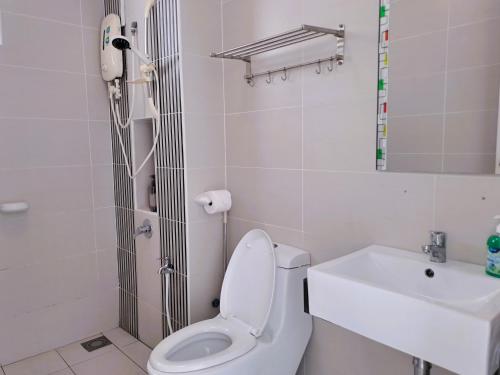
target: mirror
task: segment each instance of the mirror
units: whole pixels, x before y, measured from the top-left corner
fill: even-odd
[[[377,136],[377,169],[398,172],[490,174],[500,173],[500,145],[498,128],[499,120],[498,114],[500,79],[500,3],[489,0],[380,0],[380,24]]]

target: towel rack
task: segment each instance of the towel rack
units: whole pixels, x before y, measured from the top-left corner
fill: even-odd
[[[321,64],[325,62],[330,62],[329,71],[333,71],[333,64],[342,65],[344,61],[345,26],[341,24],[338,29],[332,29],[308,25],[302,25],[295,29],[269,37],[260,40],[255,42],[217,53],[213,53],[209,56],[216,58],[231,59],[240,60],[246,62],[246,73],[244,77],[248,84],[254,86],[254,78],[261,76],[268,76],[267,81],[268,85],[272,81],[271,74],[282,72],[282,80],[286,80],[288,71],[310,65],[318,64],[317,74],[321,74]],[[332,36],[336,37],[336,46],[335,54],[326,58],[306,62],[270,70],[263,72],[253,73],[251,65],[253,56],[288,46],[324,36]]]

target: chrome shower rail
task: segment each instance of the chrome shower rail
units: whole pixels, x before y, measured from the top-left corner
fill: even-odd
[[[266,75],[270,76],[266,82],[270,83],[272,73],[283,72],[284,76],[282,76],[283,81],[287,79],[287,71],[314,64],[319,64],[319,74],[321,71],[321,62],[331,61],[332,65],[328,70],[333,70],[333,64],[342,65],[344,58],[344,46],[345,30],[344,25],[340,25],[338,30],[308,25],[301,25],[300,27],[293,30],[259,40],[253,43],[248,44],[217,53],[212,53],[210,57],[240,60],[246,62],[247,66],[246,74],[244,76],[245,80],[251,85],[253,85],[253,79],[260,76]],[[251,58],[256,55],[288,46],[329,35],[336,37],[336,53],[334,56],[305,63],[292,65],[259,73],[252,73],[251,66]]]

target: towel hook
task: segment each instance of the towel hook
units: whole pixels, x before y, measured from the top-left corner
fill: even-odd
[[[287,68],[285,68],[287,67],[283,68],[283,73],[285,74],[281,76],[281,79],[284,81],[286,81],[288,77],[287,72]]]
[[[332,56],[330,59],[330,65],[328,67],[328,71],[332,72],[334,69],[334,59]]]
[[[247,83],[250,87],[254,87],[255,86],[255,82],[253,78],[253,76],[248,78],[247,79]]]
[[[318,60],[318,68],[316,70],[316,74],[321,74],[321,60]]]
[[[266,81],[269,85],[272,81],[272,79],[271,72],[268,72],[268,79],[267,77]]]

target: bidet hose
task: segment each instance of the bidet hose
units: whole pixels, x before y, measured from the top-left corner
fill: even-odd
[[[172,328],[170,312],[169,303],[170,285],[170,281],[171,273],[166,274],[165,288],[166,292],[165,307],[165,313],[167,320],[168,332],[169,330],[168,335],[169,335],[173,334],[173,330]]]

